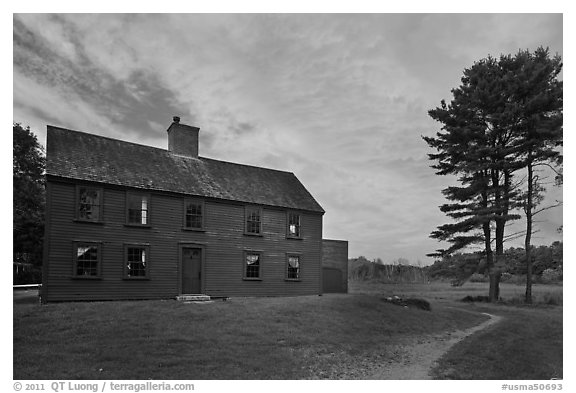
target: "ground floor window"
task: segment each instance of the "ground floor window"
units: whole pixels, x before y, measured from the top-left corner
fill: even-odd
[[[74,260],[75,264],[74,269],[74,276],[86,278],[95,278],[100,276],[101,254],[101,248],[100,243],[76,242],[74,248]]]
[[[244,279],[261,279],[261,252],[249,251],[245,251],[244,256]]]
[[[149,245],[125,245],[125,253],[124,274],[125,278],[149,278],[149,258],[150,260],[149,251]]]
[[[286,268],[287,266],[286,274],[286,278],[290,280],[299,280],[300,278],[300,255],[287,254],[287,261]]]

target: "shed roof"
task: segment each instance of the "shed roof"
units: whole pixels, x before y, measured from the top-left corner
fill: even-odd
[[[166,150],[52,126],[48,126],[47,135],[47,157],[46,172],[48,176],[52,176],[154,190],[173,192],[189,195],[324,213],[322,208],[293,173],[199,157],[193,158],[176,155]]]

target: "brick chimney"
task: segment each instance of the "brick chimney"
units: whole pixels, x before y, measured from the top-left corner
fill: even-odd
[[[174,115],[173,121],[167,131],[168,133],[168,150],[175,154],[194,158],[198,158],[199,132],[199,128],[183,124],[180,124],[180,117]]]

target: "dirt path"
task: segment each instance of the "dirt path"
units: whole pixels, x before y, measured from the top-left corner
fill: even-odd
[[[485,313],[482,313],[490,317],[490,319],[470,329],[420,338],[411,344],[403,347],[404,354],[402,361],[387,365],[383,367],[367,379],[398,380],[418,380],[431,379],[429,373],[435,364],[451,347],[465,338],[494,324],[500,321],[501,317]]]

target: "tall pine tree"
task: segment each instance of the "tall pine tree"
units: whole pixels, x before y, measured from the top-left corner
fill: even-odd
[[[527,275],[525,298],[526,303],[532,303],[532,251],[531,238],[533,231],[533,217],[536,213],[537,205],[544,191],[534,170],[539,166],[549,164],[553,168],[562,163],[562,155],[560,149],[563,143],[563,83],[558,78],[563,66],[560,56],[550,57],[548,49],[540,47],[533,53],[527,51],[520,51],[514,56],[504,56],[499,60],[504,73],[504,82],[509,90],[511,113],[514,113],[515,124],[512,130],[515,136],[515,159],[526,171],[526,189],[522,196],[521,201],[526,218],[525,252]]]
[[[463,187],[450,187],[442,191],[450,202],[441,206],[441,210],[457,222],[440,226],[430,237],[450,242],[452,246],[446,250],[438,250],[437,254],[448,254],[472,244],[483,242],[490,281],[490,297],[493,301],[499,297],[500,267],[504,265],[504,244],[506,223],[520,217],[510,212],[520,206],[525,211],[527,223],[525,245],[528,274],[525,301],[531,302],[531,239],[533,218],[539,189],[534,172],[535,166],[561,163],[562,157],[558,147],[562,145],[562,82],[557,80],[563,66],[559,56],[550,59],[548,49],[538,48],[533,54],[528,51],[520,51],[515,57],[502,55],[498,60],[491,57],[478,61],[469,69],[465,70],[461,86],[452,90],[453,98],[449,105],[442,101],[441,106],[429,112],[429,116],[443,124],[442,129],[435,137],[423,137],[429,145],[439,153],[429,155],[440,175],[455,174]],[[519,196],[520,189],[514,182],[514,173],[522,169],[527,171],[526,190]]]
[[[437,150],[436,154],[429,154],[429,158],[437,163],[431,166],[441,175],[457,175],[462,187],[449,187],[442,192],[450,202],[439,208],[457,222],[440,226],[430,236],[434,238],[450,242],[452,246],[446,250],[438,250],[438,254],[448,254],[475,243],[483,243],[487,268],[490,278],[490,298],[495,301],[499,296],[500,268],[502,264],[504,236],[506,222],[520,217],[510,213],[515,193],[512,183],[512,175],[516,168],[511,156],[513,138],[507,112],[507,97],[503,94],[502,71],[496,59],[489,57],[475,63],[471,68],[465,70],[461,86],[452,90],[453,98],[449,105],[442,101],[441,106],[428,112],[431,117],[443,124],[442,129],[435,137],[423,137],[429,146]]]

